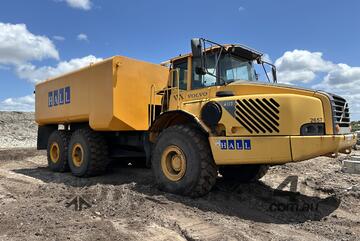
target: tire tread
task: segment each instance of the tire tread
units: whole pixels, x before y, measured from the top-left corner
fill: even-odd
[[[86,140],[89,146],[88,146],[90,153],[90,157],[86,172],[81,176],[85,177],[96,176],[101,174],[105,172],[110,160],[108,157],[108,152],[107,145],[105,140],[101,134],[92,130],[88,128],[83,128],[75,131],[72,138],[76,138],[76,136],[83,136]]]
[[[57,143],[61,145],[59,146],[60,150],[60,156],[64,160],[60,160],[60,165],[56,167],[52,166],[51,165],[50,155],[48,152],[48,160],[49,166],[52,171],[59,172],[65,172],[69,171],[68,158],[68,146],[70,137],[70,133],[67,131],[60,130],[56,130],[50,135],[49,139],[48,148],[47,148],[49,153],[49,146],[52,139],[58,137],[62,143]],[[60,147],[62,146],[63,148]]]
[[[173,125],[162,132],[159,136],[158,141],[163,136],[170,132],[177,132],[182,133],[190,137],[198,148],[200,159],[200,175],[196,182],[194,187],[184,192],[183,195],[194,197],[199,197],[204,195],[208,193],[216,183],[216,179],[218,174],[217,167],[214,162],[210,147],[207,139],[203,132],[191,126],[187,125]]]

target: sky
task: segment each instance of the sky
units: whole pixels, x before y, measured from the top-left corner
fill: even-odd
[[[266,53],[277,67],[279,82],[293,85],[324,90],[345,97],[349,102],[353,120],[360,120],[360,32],[358,28],[360,21],[360,1],[356,0],[339,1],[317,0],[224,0],[220,1],[206,0],[187,0],[177,1],[155,0],[134,0],[130,1],[108,0],[2,0],[0,11],[0,110],[34,111],[34,85],[40,81],[61,74],[114,55],[122,55],[156,63],[160,63],[173,57],[190,51],[190,38],[201,37],[221,43],[241,43]]]

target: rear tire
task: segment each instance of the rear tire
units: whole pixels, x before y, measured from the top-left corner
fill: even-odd
[[[219,171],[225,180],[240,182],[250,182],[258,180],[262,178],[267,172],[270,166],[266,165],[258,165],[254,164],[256,165],[247,165],[227,166],[223,166],[219,167]]]
[[[47,150],[47,154],[48,164],[49,169],[55,172],[65,172],[69,170],[68,163],[68,151],[69,133],[66,131],[62,131],[56,130],[54,131],[53,131],[48,140]]]
[[[187,196],[196,197],[203,196],[209,192],[216,182],[217,172],[217,168],[214,162],[209,144],[206,136],[200,131],[194,128],[184,125],[175,125],[166,129],[160,134],[153,150],[152,161],[152,169],[157,183],[160,190]]]
[[[106,142],[102,135],[87,128],[79,129],[74,132],[71,137],[69,145],[68,157],[70,170],[74,176],[83,177],[94,176],[99,175],[105,172],[110,160],[108,157],[108,151]]]

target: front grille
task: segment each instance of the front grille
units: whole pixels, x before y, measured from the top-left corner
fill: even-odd
[[[337,124],[341,127],[349,127],[350,125],[350,116],[348,104],[345,99],[344,99],[341,97],[333,95],[331,103],[332,101],[333,118],[335,126]]]
[[[279,132],[279,115],[280,111],[279,109],[280,105],[272,98],[269,99],[265,98],[261,99],[258,98],[254,99],[242,99],[236,101],[235,118],[248,132],[253,133],[268,133]]]

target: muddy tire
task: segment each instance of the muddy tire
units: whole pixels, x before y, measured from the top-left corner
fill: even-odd
[[[219,167],[219,171],[225,180],[240,182],[250,182],[258,180],[264,176],[267,172],[270,166],[266,165],[239,165],[237,166],[223,166]]]
[[[216,182],[217,172],[217,168],[214,162],[209,144],[206,136],[200,130],[184,125],[176,125],[168,128],[161,133],[153,149],[152,162],[152,169],[156,179],[157,184],[160,190],[177,194],[194,197],[203,196],[209,192]]]
[[[68,158],[69,162],[69,166],[73,175],[80,177],[86,177],[99,175],[105,172],[110,160],[108,157],[108,151],[106,142],[102,135],[99,133],[86,128],[77,130],[72,134],[69,145]]]
[[[68,161],[68,151],[69,133],[66,131],[62,131],[56,130],[54,131],[53,131],[48,140],[47,150],[47,154],[48,164],[49,169],[55,172],[65,172],[69,170]]]

